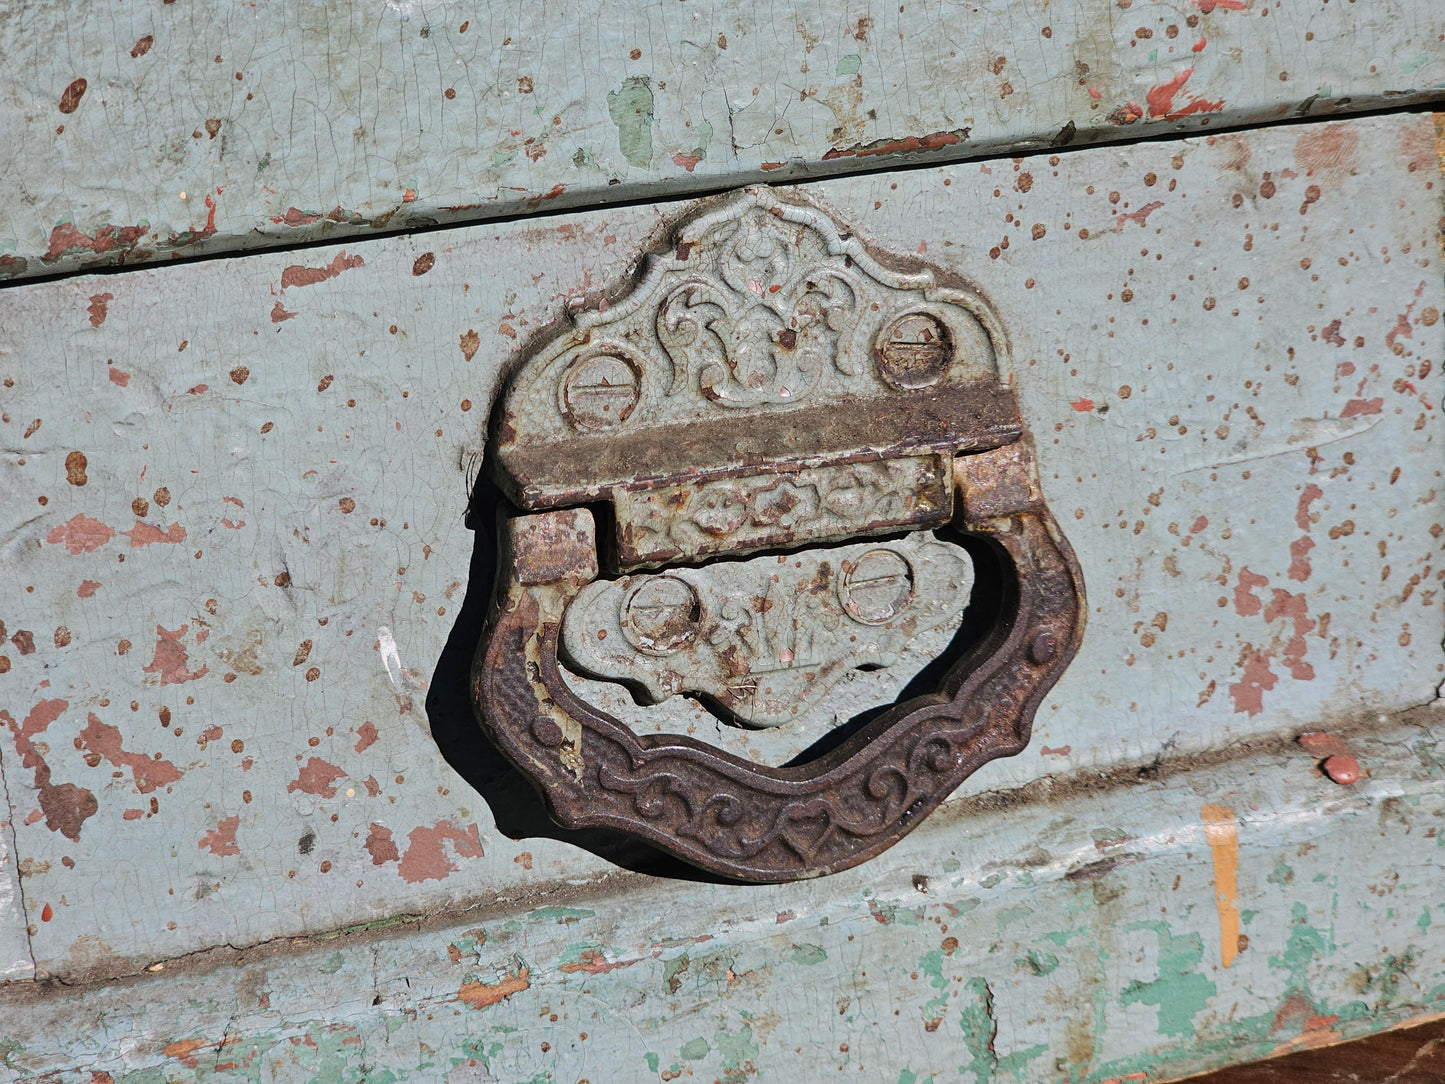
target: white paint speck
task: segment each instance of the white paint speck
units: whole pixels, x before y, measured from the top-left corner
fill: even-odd
[[[398,646],[390,628],[386,626],[379,626],[377,634],[381,658],[394,688],[399,689],[403,672],[403,668],[400,658]]]

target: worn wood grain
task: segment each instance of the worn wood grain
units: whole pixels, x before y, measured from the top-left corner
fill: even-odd
[[[469,0],[392,0],[374,7],[318,0],[237,8],[220,0],[77,5],[48,0],[0,8],[1,108],[0,277],[19,278],[173,256],[266,247],[639,198],[672,198],[703,188],[825,174],[1351,111],[1438,98],[1445,89],[1445,11],[1439,4],[1391,0],[1359,5],[1327,0],[1193,0],[1186,2],[1058,0],[1044,7],[1000,0],[783,6],[716,2],[477,5]]]
[[[490,397],[519,344],[573,298],[613,280],[668,209],[662,205],[32,285],[0,292],[0,619],[5,622],[0,728],[32,949],[41,972],[71,981],[114,974],[220,944],[244,945],[532,895],[648,861],[587,836],[513,840],[545,833],[471,726],[463,679],[488,589],[463,518]],[[1432,700],[1441,674],[1440,539],[1441,182],[1432,117],[1402,115],[827,182],[808,189],[876,242],[967,275],[994,301],[1009,332],[1023,417],[1037,439],[1045,493],[1078,552],[1091,602],[1081,654],[1040,710],[1032,746],[970,779],[963,795],[1183,756]],[[804,726],[751,734],[715,724],[700,706],[680,700],[674,724],[753,756],[778,759],[811,736]],[[842,717],[869,705],[862,684],[839,694]]]
[[[1299,1052],[1245,1066],[1240,1066],[1189,1079],[1191,1084],[1433,1084],[1445,1078],[1445,1021],[1437,1020],[1431,1023],[1387,1031],[1367,1038],[1314,1050]]]

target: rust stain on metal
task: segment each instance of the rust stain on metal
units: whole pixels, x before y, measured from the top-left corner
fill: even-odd
[[[970,284],[901,257],[874,254],[797,194],[752,190],[701,205],[647,256],[631,289],[571,313],[572,328],[534,347],[507,391],[491,451],[499,481],[525,511],[506,522],[496,614],[475,659],[474,682],[479,719],[498,746],[535,782],[562,824],[620,827],[713,871],[753,881],[789,880],[844,869],[888,848],[982,763],[1023,749],[1036,705],[1072,659],[1082,631],[1082,587],[1076,560],[1043,502],[1013,393],[1006,334],[993,308]],[[990,542],[1006,569],[1008,610],[978,646],[952,662],[937,693],[896,704],[826,755],[787,769],[768,769],[678,734],[638,734],[577,696],[562,679],[558,651],[597,676],[639,683],[654,700],[693,688],[728,719],[777,726],[854,665],[885,663],[916,627],[955,618],[972,585],[971,562],[964,549],[915,534],[898,543],[849,545],[602,581],[590,509],[599,500],[612,504],[614,534],[601,549],[611,572],[669,562],[675,565],[942,525]],[[954,563],[930,567],[931,546]]]
[[[1238,836],[1236,819],[1231,809],[1210,802],[1204,806],[1201,813],[1205,828],[1205,837],[1211,851],[1214,874],[1216,907],[1219,915],[1221,964],[1229,969],[1238,954],[1240,938],[1240,913],[1238,907],[1237,873],[1238,865]]]
[[[73,486],[83,486],[87,484],[87,468],[88,464],[87,457],[79,450],[69,452],[65,460],[66,474],[66,481]]]

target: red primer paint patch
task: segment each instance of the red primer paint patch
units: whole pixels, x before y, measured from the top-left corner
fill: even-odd
[[[71,554],[89,553],[109,542],[115,533],[113,529],[98,520],[83,514],[78,514],[65,523],[52,529],[46,536],[46,542],[53,544],[63,544]]]
[[[157,639],[151,664],[143,668],[143,673],[158,674],[161,685],[182,683],[198,679],[209,671],[205,665],[194,671],[188,670],[188,659],[187,648],[181,641],[188,631],[190,625],[184,624],[176,631],[167,630],[157,623],[156,629]]]
[[[1086,397],[1082,397],[1071,402],[1072,409],[1078,412],[1089,412],[1093,410],[1095,406],[1095,402],[1091,399]]]
[[[118,228],[112,225],[106,225],[98,228],[93,236],[85,234],[72,223],[61,223],[51,231],[48,250],[41,258],[43,262],[52,262],[66,256],[84,252],[102,254],[119,248],[130,249],[149,231],[149,226],[131,226]]]
[[[1174,108],[1174,98],[1183,87],[1195,70],[1191,66],[1178,74],[1167,83],[1156,86],[1149,91],[1146,96],[1151,117],[1174,120],[1200,112],[1213,112],[1221,110],[1224,104],[1223,99],[1210,102],[1202,98],[1194,98],[1181,108]]]
[[[1310,505],[1316,500],[1323,496],[1323,491],[1319,486],[1313,483],[1308,483],[1301,494],[1297,509],[1295,521],[1298,527],[1303,530],[1309,530],[1313,520],[1310,511]]]
[[[1193,74],[1194,68],[1191,66],[1178,73],[1169,82],[1155,86],[1147,92],[1146,98],[1151,117],[1164,117],[1172,111],[1174,97]]]
[[[108,301],[115,299],[113,294],[107,292],[89,296],[88,312],[91,325],[94,329],[100,327],[106,319]]]
[[[179,524],[172,524],[164,530],[154,525],[137,521],[133,529],[120,533],[130,538],[132,548],[138,548],[157,543],[177,544],[186,540],[186,529]]]
[[[1058,748],[1052,748],[1045,746],[1041,746],[1041,755],[1046,756],[1070,756],[1072,751],[1071,746],[1066,745]]]
[[[1262,693],[1273,689],[1279,679],[1270,669],[1268,656],[1261,652],[1252,652],[1246,661],[1241,681],[1230,685],[1229,690],[1235,712],[1252,716],[1262,712]]]
[[[0,708],[0,721],[10,730],[23,767],[32,770],[40,808],[24,822],[30,825],[43,817],[49,830],[59,832],[73,841],[78,841],[84,821],[98,812],[98,804],[91,791],[73,784],[52,784],[50,767],[34,741],[35,737],[43,733],[69,706],[63,698],[39,701],[20,724],[9,713]]]
[[[822,156],[825,161],[842,157],[905,153],[929,150],[961,143],[968,138],[970,129],[964,128],[958,130],[937,132],[919,136],[911,136],[896,140],[885,139],[844,149],[832,148]]]
[[[1140,207],[1137,211],[1119,214],[1114,221],[1114,232],[1122,232],[1126,222],[1132,222],[1140,226],[1144,226],[1149,215],[1163,206],[1162,201],[1155,201]]]
[[[1308,617],[1308,602],[1304,593],[1294,594],[1276,588],[1272,590],[1272,601],[1264,610],[1264,620],[1273,621],[1282,617],[1291,619],[1293,623],[1293,635],[1283,648],[1283,659],[1295,680],[1308,681],[1316,677],[1312,665],[1304,661],[1307,648],[1306,634],[1316,628],[1316,621]]]
[[[355,752],[359,753],[363,752],[378,740],[378,732],[374,723],[366,720],[357,730],[358,740],[354,748]]]
[[[1304,536],[1290,544],[1291,562],[1287,574],[1290,579],[1302,582],[1308,580],[1312,572],[1312,567],[1308,555],[1309,551],[1314,548],[1315,544],[1311,538]]]
[[[1215,10],[1238,11],[1247,10],[1247,5],[1244,0],[1194,0],[1194,6],[1204,14],[1212,14]]]
[[[311,757],[299,771],[298,778],[288,783],[286,788],[288,792],[299,791],[328,798],[335,797],[337,792],[335,784],[336,780],[346,777],[346,772],[318,757]]]
[[[463,984],[459,990],[457,1000],[467,1004],[470,1008],[480,1010],[528,989],[530,985],[530,970],[524,966],[515,973],[507,975],[496,983],[490,984],[475,982]]]
[[[1200,515],[1195,520],[1190,529],[1191,534],[1196,534],[1208,527],[1208,522],[1207,517]]]
[[[1322,758],[1338,755],[1349,755],[1350,751],[1348,746],[1341,738],[1327,732],[1308,732],[1298,736],[1296,740],[1303,748],[1313,756]]]
[[[680,152],[673,155],[672,160],[674,164],[685,169],[690,174],[703,159],[699,156],[685,155]]]
[[[373,865],[379,866],[399,860],[399,852],[390,829],[379,823],[374,822],[370,824],[365,847],[371,857]]]
[[[335,277],[347,270],[364,266],[364,260],[360,255],[347,257],[344,251],[337,254],[330,265],[321,267],[289,266],[282,273],[281,288],[307,286],[319,283]]]
[[[1334,782],[1341,785],[1351,785],[1357,782],[1361,775],[1361,770],[1358,762],[1354,757],[1347,754],[1337,754],[1327,758],[1322,765],[1322,769],[1329,778]]]
[[[1413,301],[1404,313],[1399,314],[1396,325],[1385,336],[1386,345],[1393,350],[1397,339],[1401,337],[1413,338],[1410,319],[1411,311],[1415,306]]]
[[[286,310],[281,302],[277,301],[274,305],[270,315],[271,322],[278,324],[287,320],[293,319],[297,316],[296,312]]]
[[[140,793],[147,794],[177,781],[185,774],[168,761],[125,751],[122,746],[122,735],[119,729],[104,723],[93,713],[88,713],[86,726],[79,735],[83,750],[101,756],[114,767],[130,770],[135,784]]]
[[[1358,416],[1377,415],[1382,413],[1383,400],[1381,396],[1368,399],[1353,399],[1347,402],[1340,416],[1344,419]]]
[[[42,922],[48,922],[53,919],[54,913],[52,905],[47,902],[44,906],[41,912],[41,918]]]
[[[109,377],[110,381],[118,386],[123,387],[128,385],[130,378],[130,374],[124,372],[112,366],[109,369]]]
[[[1207,45],[1207,36],[1202,36],[1192,47],[1192,51],[1196,53],[1202,52]]]
[[[1259,614],[1263,607],[1262,601],[1253,594],[1253,588],[1266,586],[1269,578],[1250,572],[1247,566],[1240,570],[1234,593],[1234,605],[1236,613],[1241,616],[1253,616]]]
[[[574,973],[579,972],[595,975],[604,974],[620,968],[625,968],[641,961],[637,959],[608,962],[601,950],[594,948],[586,948],[579,953],[579,959],[560,965],[558,970],[565,973]]]
[[[217,856],[232,856],[240,853],[235,839],[239,824],[239,815],[234,815],[220,820],[216,828],[206,833],[198,844],[198,848],[206,850]]]
[[[283,215],[271,218],[274,224],[282,224],[293,227],[307,226],[319,221],[324,217],[321,213],[308,213],[291,206]]]
[[[102,585],[100,582],[87,579],[80,584],[77,590],[77,597],[82,598],[91,598]]]
[[[426,880],[440,880],[460,869],[448,854],[448,848],[456,858],[479,858],[484,855],[476,823],[464,827],[451,820],[442,820],[432,828],[418,827],[409,832],[407,850],[399,862],[398,873],[408,883],[419,883]]]

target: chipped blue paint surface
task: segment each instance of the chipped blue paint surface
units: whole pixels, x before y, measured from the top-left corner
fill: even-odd
[[[507,922],[518,910],[502,901],[468,915],[464,921],[159,962],[136,977],[37,998],[22,985],[0,991],[0,1074],[89,1082],[92,1071],[129,1079],[252,1081],[274,1079],[452,1080],[615,1079],[620,1071],[673,1080],[684,1068],[709,1079],[791,1079],[846,1067],[873,1079],[988,1081],[1166,1079],[1180,1073],[1365,1033],[1391,1023],[1445,1010],[1445,969],[1415,920],[1422,908],[1445,905],[1439,878],[1391,875],[1423,866],[1409,857],[1445,831],[1445,773],[1422,767],[1406,743],[1439,740],[1441,710],[1428,708],[1346,734],[1372,774],[1349,791],[1327,782],[1302,750],[1285,741],[1196,769],[1168,769],[1142,785],[1128,772],[1093,787],[1053,788],[1047,826],[1024,806],[990,811],[987,801],[951,806],[875,863],[820,882],[767,887],[707,886],[633,875],[593,889],[575,921]],[[1224,968],[1199,808],[1212,797],[1230,801],[1239,818],[1241,895],[1255,905],[1248,946]],[[1099,825],[1123,825],[1130,838],[1100,849],[1090,833]],[[1098,861],[1128,849],[1139,859],[1100,871]],[[1297,873],[1288,885],[1267,879],[1280,861]],[[683,954],[671,947],[680,928],[694,931]],[[979,887],[987,868],[1004,874],[992,890]]]
[[[997,303],[1013,340],[1021,408],[1038,441],[1045,491],[1080,554],[1094,612],[1079,660],[1040,710],[1033,743],[1022,757],[988,766],[906,843],[856,871],[803,885],[743,887],[648,876],[556,838],[508,838],[506,792],[491,804],[439,755],[436,673],[468,588],[472,539],[461,517],[493,390],[518,343],[628,261],[669,207],[638,206],[317,249],[19,286],[0,292],[0,552],[0,766],[14,816],[0,826],[0,962],[6,977],[61,981],[0,986],[0,1075],[123,1080],[610,1080],[621,1065],[662,1078],[793,1079],[819,1063],[890,1081],[1157,1078],[1445,1012],[1437,877],[1445,787],[1439,708],[1427,708],[1441,675],[1439,406],[1445,299],[1437,247],[1442,185],[1431,117],[1395,116],[830,181],[811,190],[874,239],[966,274]],[[1237,829],[1240,941],[1225,953],[1204,806],[1225,808]],[[1290,736],[1343,721],[1369,776],[1351,789],[1330,784]],[[783,760],[814,735],[717,729],[699,712],[681,723],[746,755]],[[839,692],[844,715],[865,705],[862,680]]]
[[[1042,14],[1009,0],[784,8],[695,0],[686,4],[492,4],[483,13],[465,0],[400,0],[377,6],[315,0],[249,7],[239,19],[224,0],[181,6],[143,0],[118,19],[108,8],[45,1],[0,9],[0,96],[10,103],[0,184],[22,197],[0,204],[0,277],[30,277],[87,266],[266,247],[591,205],[620,198],[674,198],[692,191],[761,180],[796,180],[893,163],[930,162],[1311,116],[1430,100],[1445,90],[1445,11],[1424,0],[1360,6],[1311,0],[1179,4],[1139,0],[1123,8],[1096,0],[1054,0]]]

